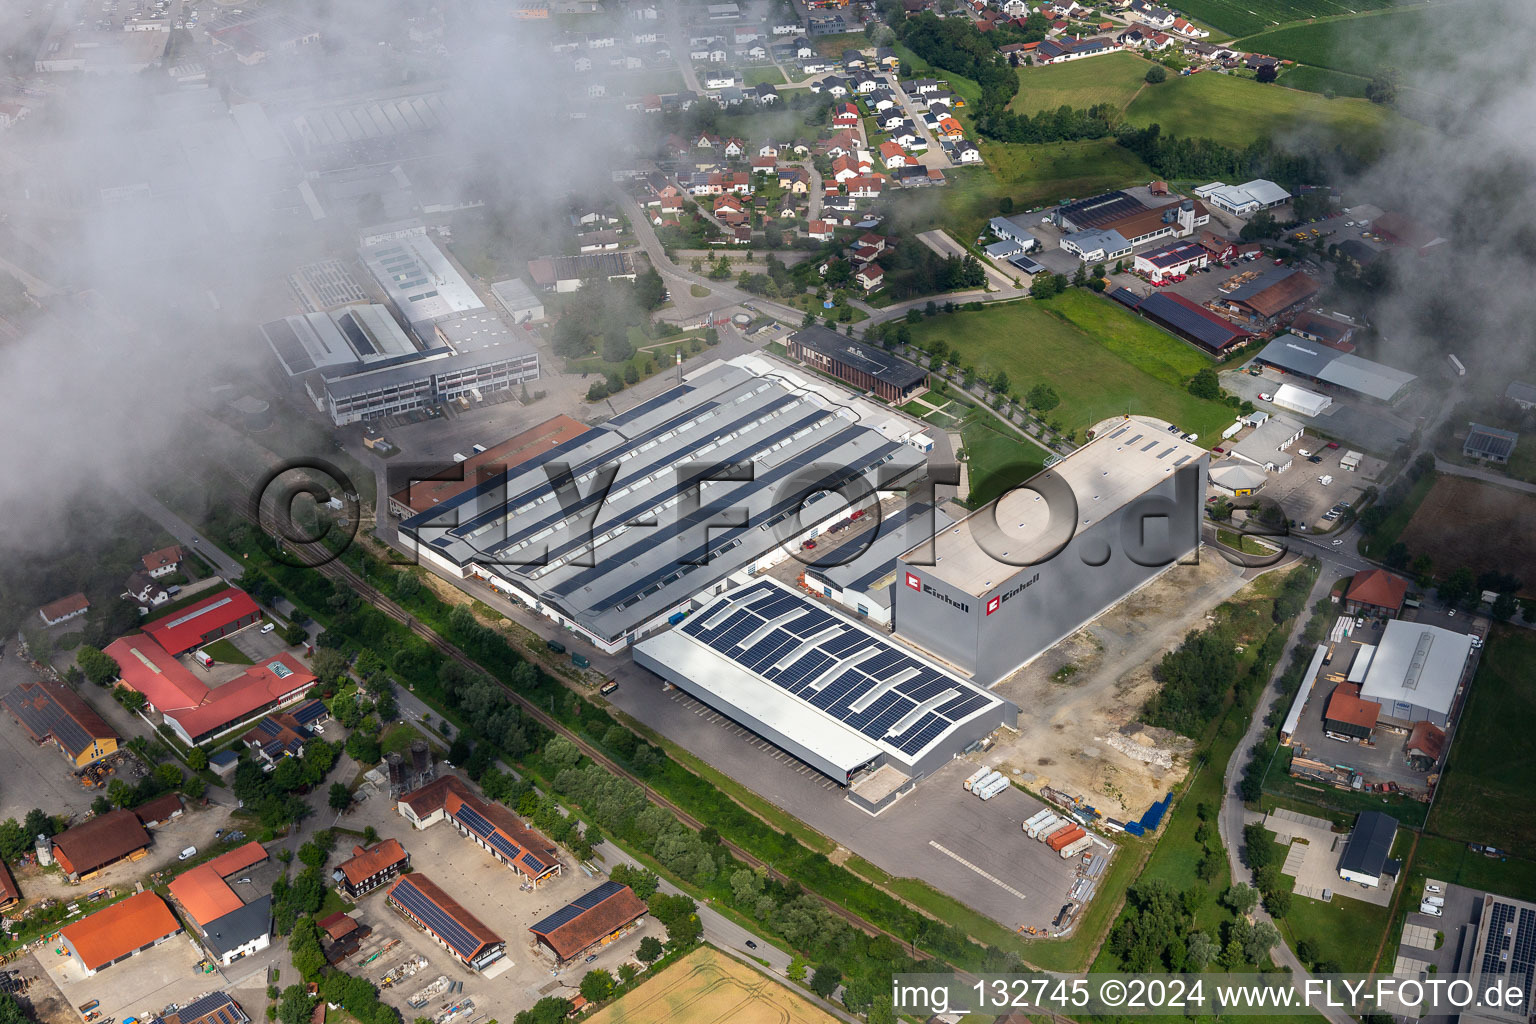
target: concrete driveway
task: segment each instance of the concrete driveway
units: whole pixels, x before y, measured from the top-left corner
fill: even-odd
[[[1324,901],[1324,891],[1331,896],[1343,896],[1380,906],[1389,905],[1392,896],[1393,882],[1373,887],[1345,880],[1338,875],[1338,863],[1348,842],[1348,836],[1335,833],[1330,821],[1279,808],[1266,817],[1265,826],[1276,833],[1279,841],[1290,846],[1281,872],[1296,878],[1295,894]]]

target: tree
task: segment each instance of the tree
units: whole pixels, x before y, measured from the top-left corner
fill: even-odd
[[[1507,621],[1512,618],[1519,606],[1518,599],[1511,593],[1506,592],[1498,594],[1492,606],[1491,612],[1494,619],[1501,622]]]
[[[1283,918],[1288,914],[1291,904],[1292,894],[1284,889],[1275,888],[1266,892],[1263,900],[1265,908],[1273,918]]]
[[[1079,261],[1072,277],[1072,285],[1076,287],[1082,287],[1086,285],[1087,279],[1087,273],[1085,265]]]
[[[290,646],[296,646],[308,640],[308,634],[305,628],[297,623],[290,623],[280,634],[284,642]],[[406,577],[413,579],[415,577]]]
[[[193,775],[182,785],[182,791],[190,800],[201,800],[206,791],[207,781],[200,775]]]
[[[278,1010],[278,1017],[282,1024],[306,1024],[313,1012],[313,1005],[305,987],[299,983],[285,988]]]
[[[1198,398],[1210,400],[1218,400],[1221,396],[1221,390],[1218,377],[1214,369],[1208,367],[1200,370],[1194,375],[1187,386],[1189,393]]]
[[[1221,904],[1239,915],[1245,915],[1251,912],[1258,903],[1259,897],[1258,892],[1246,883],[1238,883],[1229,887],[1220,898]]]
[[[636,277],[634,284],[635,297],[643,309],[650,311],[657,309],[666,301],[667,291],[660,275],[652,268]]]
[[[586,400],[590,402],[600,401],[608,396],[609,392],[605,381],[601,379],[592,382],[586,395]]]
[[[1144,77],[1146,83],[1155,85],[1163,83],[1167,77],[1167,71],[1162,65],[1153,64],[1147,71]]]
[[[999,201],[999,211],[1004,217],[1012,214],[1014,207],[1014,199],[1010,196],[1003,196]]]
[[[206,751],[199,747],[194,747],[188,752],[187,759],[187,765],[195,772],[200,772],[206,770],[209,763]]]
[[[132,713],[139,713],[148,703],[146,695],[136,690],[131,689],[126,686],[120,685],[113,690],[113,695],[123,707]]]
[[[1273,215],[1268,210],[1261,210],[1253,215],[1243,227],[1240,232],[1240,239],[1245,242],[1252,241],[1257,239],[1277,237],[1278,231],[1278,225]]]
[[[1278,77],[1278,70],[1276,65],[1272,64],[1267,64],[1259,67],[1256,71],[1255,77],[1257,82],[1266,84],[1275,82]]]
[[[1475,579],[1470,567],[1460,566],[1444,578],[1437,589],[1437,597],[1448,606],[1453,608],[1468,601],[1475,593]]]
[[[1250,930],[1243,946],[1244,955],[1248,961],[1257,964],[1262,964],[1272,948],[1281,942],[1281,937],[1277,928],[1268,921],[1261,921]]]
[[[829,964],[822,964],[817,967],[812,975],[810,985],[812,991],[824,998],[829,998],[833,992],[842,981],[842,972],[836,967]]]
[[[180,767],[172,762],[167,762],[157,766],[154,771],[154,779],[163,789],[168,790],[174,789],[180,785],[183,777]]]
[[[592,1003],[602,1002],[612,994],[614,983],[612,975],[606,969],[593,969],[584,976],[578,988],[582,996]]]
[[[1271,840],[1269,833],[1259,821],[1243,826],[1243,849],[1245,862],[1256,871],[1273,863],[1278,853],[1277,845]]]
[[[1186,943],[1185,966],[1193,972],[1201,972],[1216,958],[1218,951],[1217,943],[1208,935],[1203,932],[1196,932],[1190,935]]]
[[[33,838],[39,835],[50,836],[56,834],[52,819],[43,811],[39,808],[33,808],[25,817],[23,828],[26,836]]]
[[[664,950],[661,942],[653,936],[647,935],[641,939],[636,954],[637,958],[643,963],[648,965],[659,959]]]
[[[1365,91],[1366,98],[1373,103],[1384,105],[1390,105],[1394,103],[1397,97],[1398,89],[1398,74],[1395,68],[1380,68],[1372,75],[1366,86]]]
[[[1309,938],[1303,938],[1298,942],[1296,950],[1298,958],[1306,964],[1310,965],[1315,963],[1322,957],[1322,950],[1316,940]]]
[[[350,791],[344,783],[338,781],[331,784],[328,795],[328,803],[331,809],[338,812],[344,811],[351,805],[352,799]]]
[[[808,964],[802,957],[797,954],[792,956],[790,963],[786,970],[786,976],[793,981],[800,982],[804,980]]]
[[[1035,275],[1030,284],[1029,292],[1032,298],[1043,300],[1051,298],[1058,293],[1056,276],[1048,273],[1040,273]]]
[[[98,686],[106,686],[120,675],[120,667],[114,658],[95,647],[82,645],[75,652],[76,662],[84,674],[87,680]]]
[[[1046,384],[1037,384],[1030,389],[1026,396],[1027,405],[1040,413],[1045,413],[1058,406],[1060,401],[1059,397],[1052,387]]]

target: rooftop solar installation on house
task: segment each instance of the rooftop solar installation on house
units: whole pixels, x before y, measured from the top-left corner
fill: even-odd
[[[856,481],[888,489],[915,475],[927,464],[925,455],[859,422],[857,412],[729,363],[700,369],[683,384],[471,487],[402,522],[401,534],[415,541],[422,559],[462,575],[475,575],[587,634],[613,651],[699,593],[780,547],[779,531],[795,535],[794,516],[809,525],[822,507],[830,517],[839,505],[825,490]],[[614,474],[605,492],[601,475]]]
[[[866,764],[888,761],[910,772],[923,772],[1018,714],[1014,706],[901,647],[886,636],[833,613],[775,580],[762,580],[716,598],[671,631],[644,639],[635,646],[635,662],[666,678],[765,737],[841,782]]]

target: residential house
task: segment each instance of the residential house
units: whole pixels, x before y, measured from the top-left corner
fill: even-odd
[[[750,163],[753,173],[768,174],[773,174],[776,169],[777,161],[776,157],[770,155],[753,157]]]
[[[1344,597],[1345,610],[1350,614],[1386,619],[1398,618],[1405,601],[1409,585],[1407,580],[1385,570],[1374,569],[1357,573],[1352,579]]]
[[[803,27],[798,20],[781,19],[774,22],[771,27],[771,33],[775,36],[796,36],[801,32]]]
[[[732,137],[726,141],[723,151],[728,158],[738,158],[744,155],[746,151],[746,143],[741,139]]]
[[[739,85],[738,77],[735,72],[723,69],[705,71],[701,77],[701,83],[705,89],[716,90],[731,88]]]
[[[962,139],[964,135],[964,128],[956,118],[946,116],[939,119],[936,133],[940,138],[955,140]]]
[[[893,109],[875,117],[876,124],[883,130],[891,131],[906,123],[906,117],[900,109]]]
[[[388,883],[408,867],[410,862],[409,854],[396,839],[390,838],[377,843],[373,847],[354,846],[352,857],[338,864],[331,875],[350,900],[354,902],[367,893]]]
[[[136,571],[128,577],[124,596],[135,603],[141,614],[146,614],[151,610],[170,601],[171,595],[165,586],[142,571]]]
[[[1168,29],[1173,27],[1177,17],[1172,12],[1149,3],[1144,0],[1135,0],[1130,7],[1129,15],[1139,21],[1158,29]]]
[[[753,90],[757,104],[764,106],[777,104],[780,98],[775,87],[771,83],[764,82],[758,84]]]
[[[752,231],[750,227],[746,225],[742,225],[734,228],[730,238],[732,244],[739,245],[748,245],[752,244]]]
[[[859,125],[860,117],[857,107],[852,103],[844,102],[834,104],[832,122],[835,127],[853,127]]]
[[[863,54],[853,49],[845,49],[842,54],[841,61],[843,68],[848,71],[861,70],[867,68],[867,61]]]
[[[815,47],[811,45],[807,39],[802,37],[796,39],[793,44],[795,48],[795,58],[802,60],[811,60],[816,58],[817,54]]]
[[[833,236],[833,229],[825,219],[813,219],[808,222],[806,234],[809,238],[819,241],[829,241]]]
[[[144,555],[141,560],[145,571],[149,576],[156,579],[175,574],[179,569],[179,565],[183,557],[182,549],[177,545],[172,545]]]
[[[900,60],[893,48],[881,47],[876,50],[876,63],[881,69],[892,72],[896,71],[899,66]]]
[[[883,179],[875,176],[860,176],[847,180],[848,197],[855,199],[874,199],[879,198],[883,187]]]
[[[846,183],[860,176],[859,166],[856,159],[850,156],[839,156],[834,159],[832,165],[833,172],[832,176],[833,180],[841,184]]]
[[[1210,32],[1195,25],[1182,17],[1176,17],[1171,27],[1171,31],[1192,39],[1203,39],[1209,37]]]
[[[73,594],[44,605],[39,610],[39,614],[46,625],[53,626],[84,614],[90,609],[89,601],[82,592]]]
[[[884,166],[888,170],[916,163],[914,159],[909,156],[901,146],[891,140],[881,144],[879,148],[880,156]]]
[[[897,108],[897,102],[894,95],[888,89],[878,89],[866,96],[866,103],[876,113],[888,111]]]
[[[868,292],[878,288],[883,284],[884,272],[878,263],[870,263],[856,271],[852,279]]]
[[[953,162],[961,164],[979,164],[983,162],[982,154],[976,144],[964,139],[952,141],[946,141],[944,148],[946,153]]]

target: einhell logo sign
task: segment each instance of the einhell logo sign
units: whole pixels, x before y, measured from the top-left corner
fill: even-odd
[[[1001,596],[993,596],[986,604],[985,614],[990,615],[998,609],[1002,602]]]
[[[967,603],[958,601],[928,585],[923,583],[919,576],[907,571],[904,575],[904,581],[909,588],[934,598],[963,612],[969,612],[969,607]]]

